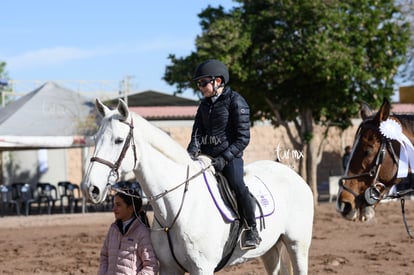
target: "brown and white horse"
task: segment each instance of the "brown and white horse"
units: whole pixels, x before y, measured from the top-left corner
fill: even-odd
[[[375,207],[382,199],[389,198],[389,191],[391,187],[400,182],[405,178],[413,167],[409,163],[413,163],[414,121],[414,116],[410,115],[392,115],[390,112],[391,107],[389,101],[385,100],[377,113],[373,114],[369,107],[365,105],[362,108],[360,113],[363,120],[356,134],[349,163],[344,175],[339,182],[340,186],[337,198],[337,211],[345,218],[349,220],[354,220],[367,221],[371,219],[375,216]],[[401,197],[405,194],[397,194],[397,197]]]

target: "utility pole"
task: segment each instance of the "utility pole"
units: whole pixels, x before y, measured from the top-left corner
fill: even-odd
[[[6,106],[5,105],[5,95],[4,93],[7,86],[8,88],[8,80],[6,79],[0,79],[0,85],[1,101],[2,107]]]
[[[124,100],[128,107],[128,95],[130,94],[131,88],[131,79],[135,77],[131,75],[128,75],[124,77],[124,78],[121,82],[121,88],[119,92],[119,97],[124,99]]]

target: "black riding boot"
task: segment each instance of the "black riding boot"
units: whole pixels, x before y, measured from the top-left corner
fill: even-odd
[[[244,241],[243,246],[244,247],[248,249],[253,249],[257,247],[257,245],[259,245],[261,241],[261,239],[257,230],[256,225],[252,225],[248,230],[247,228]]]
[[[257,247],[260,243],[261,239],[258,232],[256,227],[255,210],[255,205],[254,198],[252,198],[249,194],[244,202],[243,207],[243,215],[248,227],[246,231],[244,241],[242,245],[242,247],[246,248],[247,249],[253,249]]]

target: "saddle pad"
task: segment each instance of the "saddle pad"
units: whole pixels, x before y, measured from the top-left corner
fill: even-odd
[[[275,209],[275,203],[272,195],[267,187],[263,181],[257,176],[252,176],[254,177],[245,178],[245,182],[248,187],[251,194],[255,197],[257,201],[260,205],[262,209],[264,217],[271,215]],[[233,210],[226,205],[220,194],[216,181],[215,177],[212,173],[208,173],[204,172],[203,174],[205,182],[208,188],[214,202],[216,206],[223,216],[226,219],[230,222],[234,221],[237,217]],[[261,216],[260,208],[256,204],[256,219],[260,218]]]

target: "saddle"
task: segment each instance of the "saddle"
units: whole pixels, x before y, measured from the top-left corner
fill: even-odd
[[[223,256],[221,260],[215,268],[214,272],[221,270],[227,263],[233,253],[236,246],[243,227],[241,226],[240,215],[232,222],[230,229],[229,236],[225,244],[223,251]],[[229,185],[227,180],[221,172],[217,172],[216,175],[217,180],[220,194],[224,202],[228,207],[232,209],[234,213],[238,213],[237,208],[237,203],[234,192],[231,189]]]
[[[238,242],[243,236],[243,226],[238,209],[237,204],[236,197],[233,191],[230,187],[226,178],[221,172],[216,172],[215,174],[203,172],[204,181],[217,208],[225,220],[226,221],[231,223],[229,236],[225,244],[222,258],[215,269],[216,272],[224,267],[232,255],[235,248]],[[255,201],[256,209],[260,212],[256,211],[256,218],[260,219],[260,230],[265,227],[264,218],[269,215],[273,214],[275,206],[274,200],[267,187],[263,181],[258,177],[252,176],[248,185],[251,196],[251,199]],[[199,157],[199,162],[202,167],[207,167],[208,163],[207,158]],[[247,248],[240,247],[242,250]]]
[[[242,214],[241,216],[239,211],[237,203],[236,196],[230,186],[225,176],[220,172],[216,172],[215,176],[216,176],[218,187],[219,192],[223,200],[225,205],[231,209],[237,215],[237,219],[241,220]],[[260,230],[264,229],[265,225],[265,223],[263,211],[262,207],[258,201],[251,192],[250,197],[256,207],[258,207],[260,215],[259,214],[260,226]]]
[[[216,172],[215,174],[211,173],[203,173],[204,181],[217,208],[227,222],[232,222],[240,217],[235,196],[229,185],[227,180],[222,173]],[[245,184],[248,186],[252,200],[257,207],[255,207],[255,217],[260,220],[261,230],[264,226],[264,218],[273,214],[275,210],[275,202],[273,197],[265,182],[259,177],[253,174],[245,174]],[[200,164],[202,167],[206,167],[206,163],[200,160]]]

